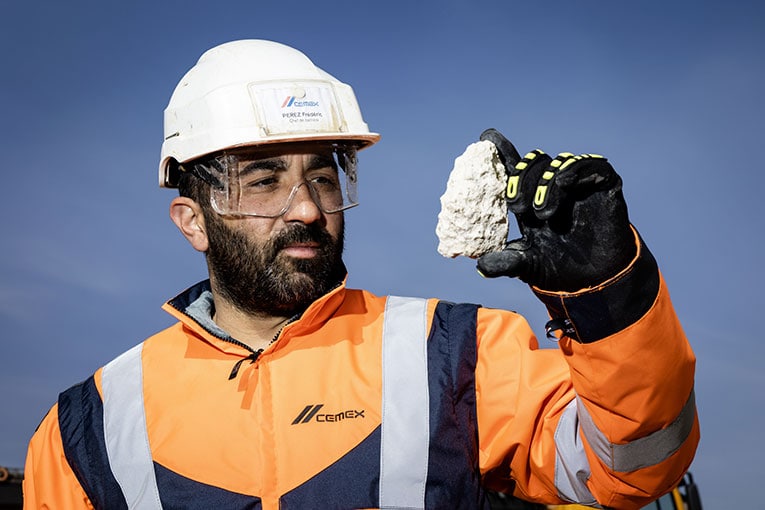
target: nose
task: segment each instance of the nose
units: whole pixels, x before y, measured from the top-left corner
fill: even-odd
[[[290,222],[297,221],[305,224],[309,224],[320,220],[323,214],[318,204],[312,195],[307,182],[302,182],[295,187],[285,212],[281,218],[286,222]]]

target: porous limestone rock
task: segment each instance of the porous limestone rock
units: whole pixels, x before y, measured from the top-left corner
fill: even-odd
[[[509,227],[505,197],[507,181],[504,167],[499,158],[496,146],[488,141],[481,141],[469,145],[463,154],[455,159],[454,167],[450,174],[445,193],[440,197],[441,206],[436,229],[436,233],[439,239],[438,252],[446,257],[454,257],[460,255],[472,258],[476,258],[486,253],[503,249],[506,242]]]

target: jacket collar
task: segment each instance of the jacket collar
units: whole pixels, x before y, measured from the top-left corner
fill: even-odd
[[[209,279],[195,284],[164,304],[162,308],[175,317],[185,326],[207,341],[225,352],[240,352],[242,348],[252,352],[249,347],[232,337],[215,323],[213,319],[214,309],[214,301]],[[343,302],[346,290],[347,275],[335,288],[312,303],[301,315],[297,316],[286,325],[280,334],[280,339],[298,332],[305,334],[317,329],[333,315]]]

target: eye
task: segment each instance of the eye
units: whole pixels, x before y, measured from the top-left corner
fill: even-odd
[[[336,179],[326,176],[318,176],[314,178],[313,177],[313,182],[320,184],[325,184],[329,185],[332,184],[332,185],[336,184]]]
[[[325,176],[318,176],[320,177],[312,178],[311,182],[314,188],[322,192],[336,192],[340,188],[337,179],[330,178]]]
[[[273,177],[266,177],[260,179],[254,180],[246,184],[250,187],[260,187],[269,186],[274,184],[278,181]]]
[[[333,171],[330,170],[325,172],[318,172],[313,174],[308,177],[308,180],[315,186],[325,190],[333,189],[337,189],[340,187],[338,178],[337,174]]]
[[[277,174],[267,174],[265,175],[262,174],[258,175],[252,175],[241,180],[241,187],[248,191],[257,193],[270,192],[278,188],[280,184],[280,180]]]

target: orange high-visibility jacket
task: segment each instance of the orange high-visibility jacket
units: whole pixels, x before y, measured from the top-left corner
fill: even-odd
[[[301,316],[284,327],[275,342],[258,355],[220,330],[210,319],[212,300],[208,282],[199,283],[164,306],[179,322],[115,359],[90,378],[63,393],[31,439],[25,473],[24,508],[78,509],[83,508],[285,509],[302,508],[486,508],[484,487],[513,492],[521,498],[554,503],[577,501],[617,508],[637,508],[673,487],[691,463],[699,436],[693,393],[694,359],[653,258],[643,245],[631,267],[600,287],[570,294],[535,291],[564,330],[559,349],[541,349],[525,320],[513,312],[439,301],[377,296],[342,285],[313,303]]]

